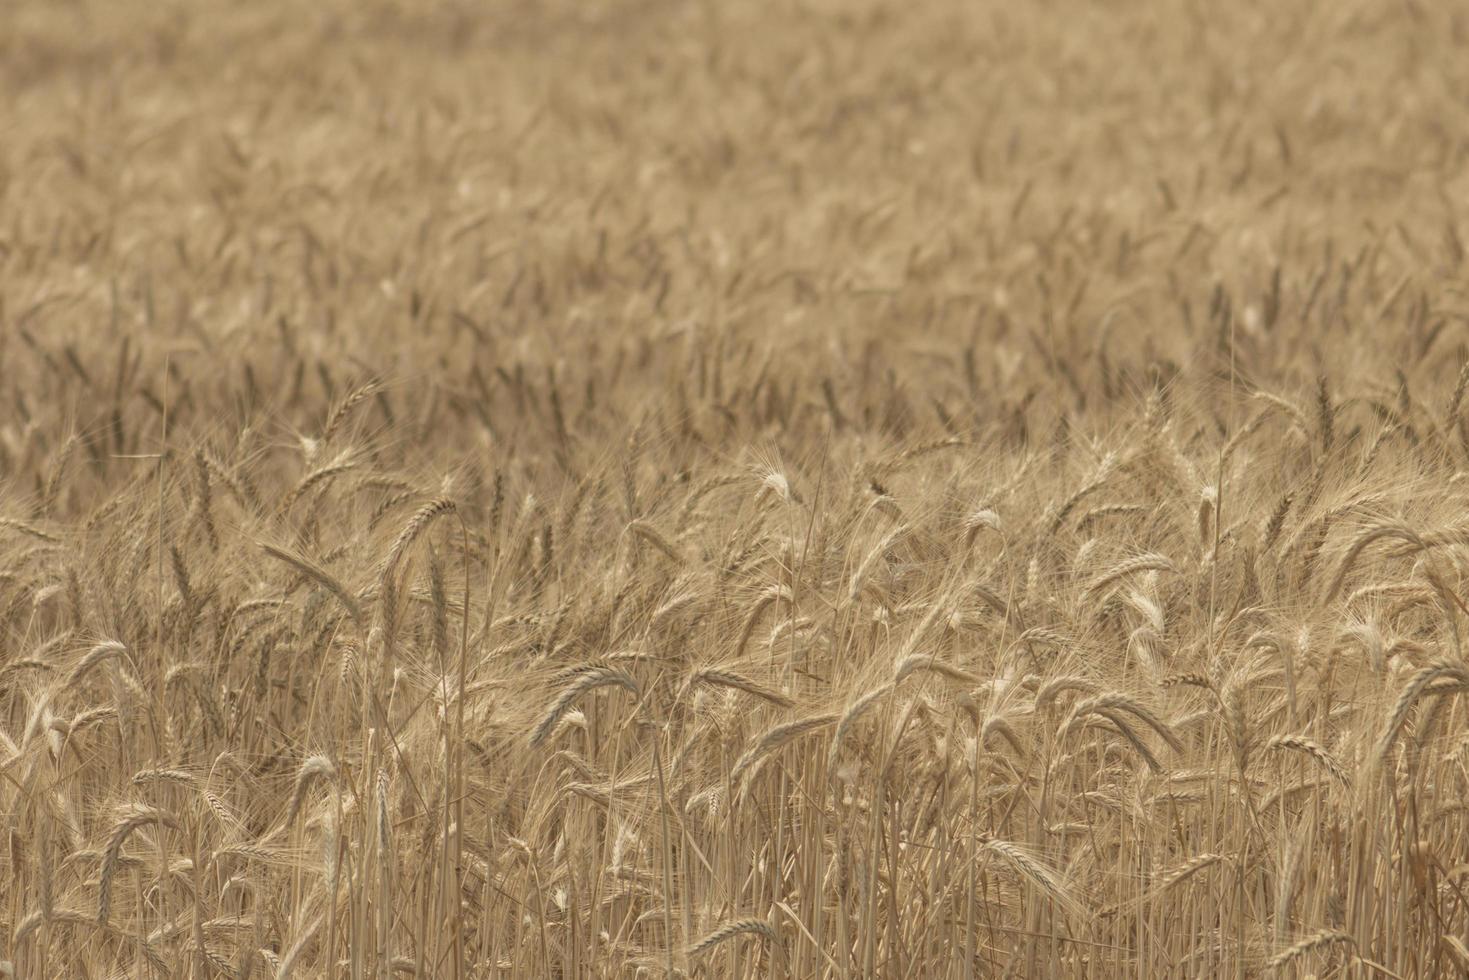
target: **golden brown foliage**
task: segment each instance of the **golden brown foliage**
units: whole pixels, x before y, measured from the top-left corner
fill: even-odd
[[[1469,345],[1468,13],[1454,3],[1016,4],[851,0],[159,3],[25,0],[0,14],[0,521],[0,975],[23,977],[775,977],[1450,976],[1469,968],[1466,602]]]

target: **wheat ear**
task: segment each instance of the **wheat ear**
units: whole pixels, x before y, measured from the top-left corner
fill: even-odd
[[[364,622],[362,609],[358,601],[336,578],[298,552],[268,544],[261,544],[262,550],[269,556],[287,564],[323,587],[341,603],[358,627],[362,627]]]
[[[149,824],[178,829],[179,823],[173,815],[161,809],[150,807],[139,807],[114,825],[103,859],[100,878],[98,908],[96,919],[99,925],[106,926],[110,916],[112,882],[119,865],[121,850],[129,836],[136,830]]]
[[[621,686],[637,697],[642,693],[636,680],[625,672],[610,667],[594,667],[582,672],[557,695],[528,739],[531,746],[539,746],[551,733],[560,719],[576,700],[586,693],[602,687]]]
[[[1355,945],[1355,940],[1347,933],[1332,929],[1324,929],[1300,941],[1273,957],[1268,964],[1271,969],[1279,970],[1296,960],[1311,953],[1339,944]]]
[[[739,935],[756,935],[773,945],[779,941],[774,929],[766,921],[755,918],[747,918],[726,923],[707,935],[688,949],[688,956],[697,956]]]
[[[771,728],[761,735],[737,760],[730,774],[731,781],[739,780],[745,772],[771,752],[804,735],[836,723],[839,717],[834,714],[820,714]]]
[[[1375,758],[1379,763],[1387,757],[1410,711],[1415,703],[1435,681],[1446,678],[1453,682],[1452,690],[1469,686],[1469,669],[1448,663],[1424,668],[1414,675],[1399,697],[1375,749]],[[1437,690],[1429,693],[1445,693],[1447,691]]]

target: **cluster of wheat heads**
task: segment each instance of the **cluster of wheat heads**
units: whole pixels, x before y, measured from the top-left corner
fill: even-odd
[[[1462,11],[1394,0],[1299,8],[1056,2],[1031,8],[858,0],[708,4],[565,0],[477,5],[142,3],[13,4],[0,38],[0,648],[0,976],[234,978],[1453,976],[1469,971],[1469,738],[1465,738],[1469,304],[1465,273]]]
[[[300,446],[255,450],[245,430],[142,461],[136,487],[97,501],[85,437],[36,459],[33,512],[0,521],[6,570],[2,803],[9,819],[8,958],[18,976],[108,973],[214,976],[550,975],[883,976],[1199,974],[1353,967],[1396,976],[1447,973],[1467,965],[1461,857],[1469,830],[1460,620],[1469,528],[1457,516],[1461,384],[1436,405],[1409,395],[1340,397],[1323,381],[1308,404],[1261,392],[1241,399],[1241,424],[1225,438],[1178,394],[1149,396],[1104,445],[1069,437],[1041,449],[1006,435],[865,441],[833,438],[799,466],[766,451],[720,461],[675,429],[637,425],[614,458],[570,442],[559,473],[535,475],[509,458],[466,463],[434,485],[387,464],[394,452],[364,419],[391,388],[372,382],[341,390]]]

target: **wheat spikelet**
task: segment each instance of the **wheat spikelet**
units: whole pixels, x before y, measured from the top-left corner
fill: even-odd
[[[1064,908],[1075,911],[1080,908],[1078,901],[1072,894],[1063,876],[1058,872],[1037,860],[1016,844],[989,836],[981,841],[982,850],[1000,858],[1023,878]]]
[[[1302,753],[1313,759],[1324,768],[1344,786],[1349,788],[1351,784],[1350,777],[1345,768],[1334,756],[1318,743],[1305,736],[1284,734],[1272,737],[1267,743],[1267,748],[1274,750],[1290,750]]]
[[[413,490],[403,490],[388,496],[383,499],[375,506],[371,515],[368,519],[367,526],[369,531],[376,529],[383,519],[399,507],[419,495]]]
[[[384,567],[383,577],[386,578],[396,572],[399,563],[406,552],[429,525],[441,515],[451,512],[457,512],[457,505],[453,500],[446,498],[439,498],[424,505],[410,518],[391,546]]]
[[[1010,604],[993,590],[980,583],[972,583],[968,587],[973,594],[988,606],[999,616],[1007,619],[1011,617],[1012,611]]]
[[[737,673],[716,668],[705,668],[695,673],[691,679],[693,684],[705,684],[741,690],[756,697],[785,708],[794,707],[794,701],[786,695],[757,683]]]
[[[1287,415],[1302,432],[1310,432],[1310,424],[1305,414],[1298,406],[1284,398],[1266,391],[1253,392],[1252,397],[1263,402],[1268,406]]]
[[[1324,929],[1309,936],[1277,954],[1269,960],[1268,965],[1271,969],[1280,970],[1300,958],[1336,945],[1347,945],[1355,947],[1355,940],[1348,934],[1336,929]]]
[[[1089,533],[1095,524],[1108,518],[1123,516],[1131,516],[1148,513],[1149,508],[1145,506],[1136,504],[1113,504],[1093,508],[1085,513],[1078,521],[1078,530],[1084,533]]]
[[[1261,548],[1267,551],[1271,549],[1278,540],[1283,529],[1284,524],[1295,498],[1294,493],[1288,492],[1283,494],[1264,526],[1261,533]]]
[[[325,588],[331,595],[337,599],[359,627],[364,625],[363,611],[357,600],[340,582],[319,566],[297,552],[267,544],[261,544],[262,551],[269,556],[287,564]]]
[[[1450,420],[1450,428],[1458,419],[1460,407],[1462,406],[1466,390],[1469,390],[1469,360],[1465,360],[1459,371],[1446,413],[1446,418]]]
[[[1174,571],[1174,565],[1169,559],[1161,555],[1145,554],[1120,562],[1091,581],[1084,590],[1086,597],[1090,599],[1095,597],[1123,578],[1140,572],[1151,571]]]
[[[55,544],[61,543],[61,539],[27,522],[12,518],[6,518],[0,517],[0,529],[10,529],[45,542]]]
[[[144,826],[153,825],[178,829],[180,824],[171,813],[161,809],[150,807],[137,807],[113,826],[108,843],[103,855],[96,920],[99,926],[106,926],[110,917],[112,882],[118,868],[121,849],[130,835],[136,830]]]
[[[43,673],[49,673],[55,669],[53,665],[43,660],[32,658],[22,658],[0,667],[0,681],[4,681],[10,674],[28,671],[35,671]]]
[[[848,589],[848,597],[850,601],[857,601],[866,587],[868,578],[874,565],[881,559],[899,536],[907,532],[908,528],[904,525],[897,525],[888,531],[864,557],[850,579]]]
[[[1169,674],[1158,681],[1161,687],[1189,686],[1196,687],[1215,693],[1217,685],[1205,675],[1198,673]]]
[[[84,911],[76,909],[52,909],[49,913],[38,909],[28,914],[17,924],[13,936],[12,944],[18,946],[33,932],[43,924],[52,922],[83,926],[96,926],[96,917]]]
[[[1237,767],[1243,774],[1248,768],[1254,744],[1253,732],[1241,692],[1245,678],[1241,676],[1231,680],[1220,693],[1219,699],[1224,711],[1224,719],[1233,744]]]
[[[1176,752],[1182,754],[1184,750],[1182,744],[1170,727],[1139,702],[1125,695],[1114,693],[1105,693],[1079,702],[1073,709],[1071,715],[1061,728],[1068,730],[1081,722],[1089,714],[1121,711],[1130,714],[1149,726]]]
[[[231,618],[246,616],[264,610],[276,610],[285,604],[284,599],[269,597],[262,597],[245,601],[234,608]]]
[[[111,640],[95,644],[71,672],[63,685],[63,689],[72,689],[97,665],[107,660],[127,655],[127,648],[120,642]]]
[[[685,500],[679,526],[680,532],[686,527],[702,501],[711,493],[719,489],[735,485],[744,481],[746,477],[739,474],[724,474],[704,480]]]
[[[158,768],[136,772],[130,781],[135,785],[145,785],[151,783],[170,783],[192,789],[196,787],[198,782],[197,777],[190,773],[179,770]]]
[[[209,451],[201,449],[200,454],[206,467],[216,480],[228,490],[230,495],[240,506],[255,509],[255,497],[233,471]],[[100,523],[99,516],[95,515],[89,520],[89,524]]]
[[[703,598],[697,591],[689,590],[677,593],[657,607],[649,618],[650,625],[657,626],[668,621],[692,605],[702,602]]]
[[[754,740],[733,766],[730,773],[730,780],[738,781],[748,769],[775,750],[805,735],[836,723],[839,717],[835,714],[820,714],[773,727]]]
[[[356,469],[360,464],[352,450],[344,450],[326,464],[310,472],[283,497],[276,511],[281,515],[287,514],[297,500],[314,488],[322,485],[342,474]]]
[[[922,671],[933,673],[959,684],[977,686],[984,682],[981,678],[939,659],[935,655],[911,654],[899,661],[895,668],[893,686],[898,686],[909,676],[915,672]]]
[[[570,750],[559,750],[554,757],[566,761],[574,771],[576,771],[583,781],[589,783],[604,783],[609,782],[610,778],[607,773],[595,767],[581,756]]]
[[[714,930],[689,948],[688,955],[692,957],[700,955],[732,938],[742,935],[755,935],[774,945],[779,941],[775,930],[764,920],[751,918],[730,921]]]
[[[222,827],[235,832],[242,830],[242,825],[239,818],[225,801],[210,789],[203,789],[200,794],[205,801],[206,805]]]
[[[764,472],[755,499],[757,506],[768,496],[772,496],[785,503],[801,502],[799,495],[795,494],[786,475],[774,469],[769,469]]]
[[[1036,691],[1035,702],[1037,710],[1048,710],[1061,694],[1071,691],[1078,691],[1087,696],[1097,695],[1101,690],[1101,686],[1091,679],[1078,675],[1062,675],[1049,680]]]
[[[66,737],[70,738],[90,727],[103,721],[116,718],[118,714],[117,708],[110,706],[100,706],[77,714],[72,719],[67,727]]]
[[[650,544],[676,565],[682,565],[683,557],[678,550],[664,535],[648,522],[641,520],[634,520],[627,525],[626,532]]]
[[[1217,853],[1206,853],[1198,855],[1166,874],[1156,894],[1162,894],[1224,859],[1224,855]]]
[[[894,688],[890,682],[870,690],[849,704],[839,718],[833,737],[828,758],[828,769],[834,769],[842,744],[854,725],[881,700],[892,692]]]
[[[553,701],[529,737],[529,744],[533,747],[540,745],[552,732],[561,718],[576,700],[586,693],[606,686],[620,686],[636,697],[641,697],[641,690],[637,681],[625,672],[609,667],[592,667],[582,672],[563,689]]]
[[[322,755],[314,755],[305,760],[297,773],[283,826],[291,826],[300,812],[306,796],[312,784],[318,780],[324,780],[334,783],[337,779],[337,771],[330,759]]]
[[[1429,686],[1444,680],[1451,682],[1451,687],[1437,693],[1444,693],[1448,690],[1459,690],[1469,686],[1469,670],[1449,663],[1425,668],[1415,673],[1396,701],[1374,750],[1374,757],[1379,764],[1386,759],[1412,708],[1419,698],[1426,693],[1432,694]]]
[[[282,957],[275,976],[275,980],[289,980],[293,973],[296,964],[310,942],[315,938],[323,922],[323,917],[318,916],[300,933]]]
[[[980,743],[987,747],[992,737],[998,736],[1008,743],[1013,751],[1023,759],[1029,755],[1014,728],[1006,718],[999,716],[991,716],[984,721],[980,731]]]
[[[200,449],[194,456],[194,473],[196,500],[192,513],[204,529],[211,552],[219,552],[219,537],[212,511],[212,491],[209,468]]]
[[[792,601],[793,597],[788,587],[781,585],[776,585],[763,590],[757,598],[745,620],[735,647],[734,657],[738,658],[742,655],[762,615],[775,602],[782,599],[788,603]]]
[[[385,884],[391,880],[391,869],[393,842],[392,822],[389,808],[391,792],[391,778],[386,768],[378,768],[375,783],[376,790],[375,797],[376,833],[380,866],[380,884]]]
[[[1218,502],[1218,491],[1216,487],[1207,486],[1202,489],[1196,519],[1198,540],[1201,546],[1208,547],[1212,534],[1213,521]]]
[[[1268,794],[1261,800],[1260,809],[1262,813],[1269,810],[1278,804],[1284,804],[1294,797],[1302,793],[1316,791],[1333,785],[1332,779],[1326,776],[1311,778],[1295,783],[1284,786]]]
[[[1115,709],[1106,707],[1097,707],[1086,713],[1104,718],[1112,724],[1112,729],[1122,736],[1142,759],[1153,773],[1163,773],[1166,768],[1137,733],[1124,713]]]
[[[242,857],[252,861],[263,863],[270,863],[280,860],[280,854],[273,849],[257,845],[236,843],[219,848],[211,854],[211,861],[217,863],[221,858]]]
[[[55,510],[61,493],[62,483],[72,457],[81,440],[73,433],[68,436],[55,457],[42,494],[42,512],[49,515]],[[69,344],[66,351],[71,352]]]
[[[1117,458],[1109,453],[1100,463],[1093,477],[1082,485],[1058,506],[1049,522],[1049,533],[1054,534],[1059,531],[1072,511],[1085,498],[1105,486],[1110,479]]]
[[[990,530],[1003,535],[1001,518],[997,512],[989,508],[981,508],[969,513],[965,518],[962,525],[965,531],[964,544],[966,550],[973,547],[974,543],[981,531]]]
[[[1336,598],[1356,561],[1364,550],[1374,542],[1386,538],[1402,540],[1418,550],[1422,550],[1428,545],[1414,532],[1405,528],[1389,525],[1381,525],[1365,532],[1356,539],[1343,557],[1326,592],[1325,601],[1330,602]]]
[[[323,428],[320,441],[324,445],[330,443],[355,408],[368,398],[377,393],[381,386],[374,378],[352,390],[335,406]]]

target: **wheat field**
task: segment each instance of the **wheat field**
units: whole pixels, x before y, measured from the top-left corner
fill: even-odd
[[[1429,0],[947,3],[936,0],[497,0],[486,3],[18,1],[0,10],[0,976],[24,978],[650,978],[1469,977],[1469,274],[1469,9]]]

